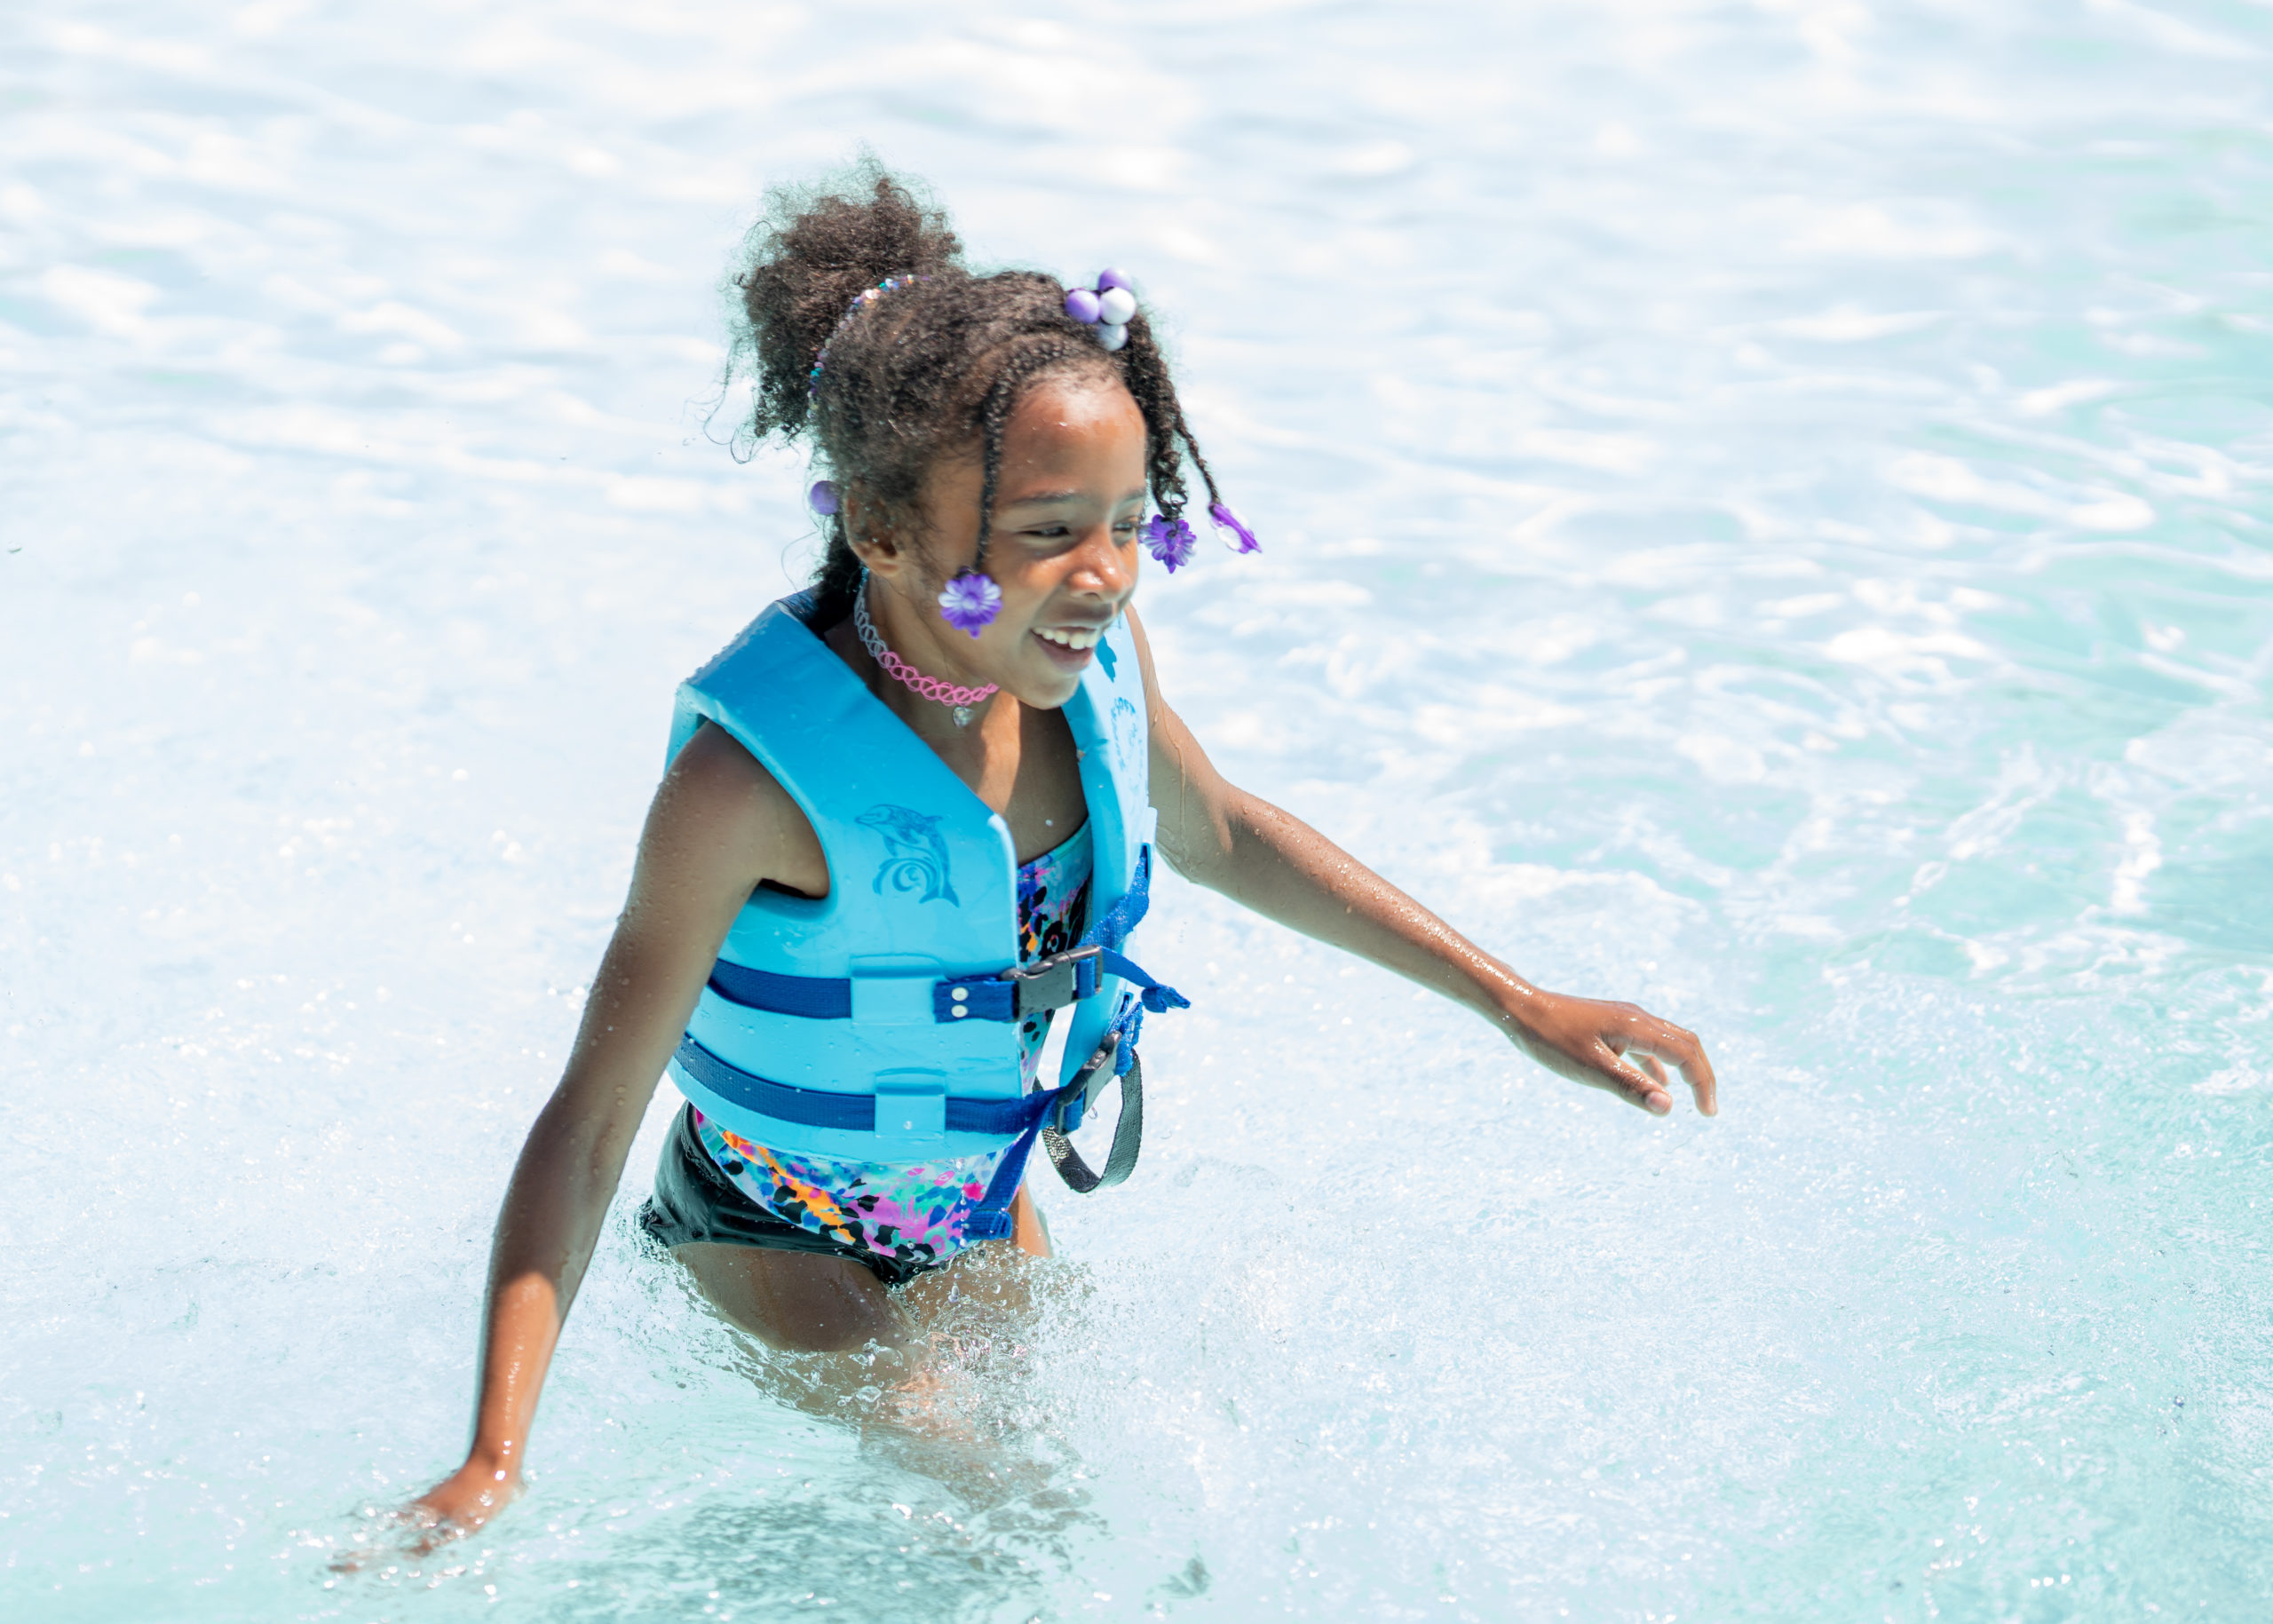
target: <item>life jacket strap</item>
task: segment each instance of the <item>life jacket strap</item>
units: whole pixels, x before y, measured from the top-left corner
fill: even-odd
[[[1113,948],[1090,944],[993,975],[941,978],[930,984],[931,1018],[938,1025],[974,1018],[1008,1023],[1067,1006],[1097,994],[1104,975],[1118,976],[1138,989],[1146,1007],[1155,1012],[1188,1006],[1188,1001]],[[812,1019],[851,1019],[857,998],[852,978],[801,978],[761,970],[720,959],[715,963],[708,986],[720,997],[741,1007]],[[895,986],[907,986],[907,979],[888,978]]]
[[[1022,1182],[1034,1145],[1038,1138],[1064,1182],[1077,1193],[1089,1193],[1122,1183],[1136,1168],[1141,1146],[1143,1120],[1141,1063],[1123,1034],[1135,1023],[1118,1023],[1074,1078],[1060,1088],[1024,1097],[1026,1103],[1041,1103],[1032,1126],[1021,1134],[1001,1161],[985,1195],[966,1223],[965,1234],[972,1240],[1010,1239],[1015,1228],[1010,1208]],[[1078,1124],[1090,1097],[1118,1074],[1122,1089],[1120,1113],[1105,1168],[1099,1173],[1089,1168],[1066,1137]]]
[[[1135,1168],[1141,1148],[1143,1121],[1141,1063],[1136,1050],[1144,1013],[1189,1007],[1189,1001],[1126,960],[1116,949],[1148,911],[1151,846],[1143,848],[1129,891],[1084,933],[1082,947],[1097,947],[1102,966],[1141,989],[1140,995],[1126,1001],[1089,1061],[1065,1086],[1026,1097],[1048,1102],[1047,1110],[1007,1153],[965,1232],[975,1239],[1010,1239],[1014,1225],[1009,1209],[1021,1184],[1034,1141],[1039,1137],[1063,1180],[1079,1194],[1121,1184]],[[1123,1083],[1121,1109],[1105,1170],[1091,1171],[1067,1137],[1081,1125],[1089,1100],[1114,1075]]]
[[[961,1005],[986,1018],[1010,1020],[1068,1006],[1097,994],[1104,976],[1117,976],[1138,989],[1146,1007],[1157,1013],[1166,1009],[1189,1007],[1188,1001],[1111,947],[1087,944],[990,977],[959,978],[939,982],[933,999],[936,1020],[959,1018],[953,1011]]]
[[[736,964],[722,958],[715,962],[708,986],[726,1001],[746,1008],[816,1019],[849,1019],[851,1014],[852,986],[850,978],[811,978],[780,974]]]
[[[965,1227],[972,1240],[1004,1239],[1013,1232],[1010,1208],[1038,1137],[1067,1186],[1082,1194],[1121,1183],[1136,1167],[1142,1137],[1142,1072],[1131,1045],[1122,1042],[1127,1026],[1118,1023],[1089,1060],[1065,1086],[1010,1099],[946,1096],[941,1126],[946,1131],[982,1133],[1010,1137],[1013,1142]],[[721,1097],[758,1114],[812,1127],[875,1131],[880,1096],[798,1089],[749,1073],[717,1056],[690,1036],[683,1041],[674,1058],[695,1079]],[[1118,1073],[1122,1086],[1121,1105],[1111,1151],[1102,1173],[1090,1170],[1067,1139],[1092,1096]]]
[[[729,1103],[760,1115],[809,1127],[869,1132],[877,1131],[879,1094],[800,1089],[748,1073],[713,1052],[690,1035],[685,1038],[673,1058],[698,1081]],[[1053,1091],[1010,1098],[945,1095],[937,1131],[1009,1137],[1023,1134],[1038,1122],[1056,1097]],[[909,1097],[884,1095],[896,1107],[910,1108]]]
[[[1061,1092],[1058,1105],[1044,1117],[1038,1138],[1063,1181],[1077,1193],[1086,1194],[1122,1183],[1136,1168],[1143,1133],[1142,1066],[1130,1044],[1125,1070],[1117,1065],[1116,1043],[1109,1042]],[[1103,1171],[1091,1170],[1068,1138],[1068,1126],[1077,1124],[1090,1098],[1116,1073],[1121,1085],[1121,1100],[1110,1150]]]

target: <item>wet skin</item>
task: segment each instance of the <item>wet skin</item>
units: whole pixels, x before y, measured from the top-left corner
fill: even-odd
[[[533,1127],[511,1180],[493,1247],[473,1446],[463,1466],[411,1508],[430,1541],[471,1531],[493,1517],[515,1492],[543,1376],[638,1128],[734,916],[760,881],[822,896],[831,882],[818,838],[791,796],[729,735],[706,725],[674,760],[649,812],[627,905],[599,969],[564,1077]],[[870,614],[888,646],[918,670],[964,686],[1000,685],[965,727],[877,669],[847,623],[828,633],[828,646],[1009,826],[1021,863],[1058,844],[1085,817],[1071,733],[1060,711],[1095,653],[1071,647],[1129,608],[1137,579],[1145,493],[1144,420],[1117,378],[1048,378],[1031,390],[1008,422],[986,568],[1003,593],[1001,613],[977,639],[944,622],[934,602],[942,582],[977,557],[980,469],[975,456],[931,469],[915,514],[890,513],[848,488],[847,529],[871,576]],[[1678,1066],[1705,1115],[1717,1109],[1712,1066],[1694,1035],[1633,1005],[1556,994],[1533,986],[1298,820],[1224,781],[1160,693],[1142,625],[1129,610],[1148,704],[1159,851],[1180,873],[1295,930],[1365,957],[1477,1010],[1542,1066],[1664,1116],[1673,1108],[1667,1061]],[[899,1294],[843,1258],[718,1246],[682,1247],[676,1255],[721,1315],[773,1348],[851,1355],[871,1346],[913,1375],[918,1372],[933,1298],[966,1279],[1014,1313],[1026,1286],[1015,1254],[1049,1255],[1028,1192],[1020,1191],[1015,1240],[986,1244]]]

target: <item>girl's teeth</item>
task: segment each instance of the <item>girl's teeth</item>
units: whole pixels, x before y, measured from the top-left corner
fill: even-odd
[[[1094,646],[1099,639],[1099,633],[1095,630],[1063,630],[1044,629],[1039,631],[1039,636],[1073,650],[1086,650]]]

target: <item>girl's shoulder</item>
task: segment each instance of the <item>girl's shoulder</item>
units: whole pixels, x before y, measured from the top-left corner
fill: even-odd
[[[674,757],[657,792],[642,845],[650,854],[664,847],[689,853],[699,852],[709,860],[747,868],[749,884],[768,881],[817,896],[828,887],[820,844],[803,809],[766,768],[725,729],[705,721]]]

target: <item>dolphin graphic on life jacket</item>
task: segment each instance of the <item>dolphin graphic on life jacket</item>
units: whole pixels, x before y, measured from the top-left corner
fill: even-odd
[[[940,833],[941,817],[926,816],[905,806],[885,804],[872,808],[855,818],[856,823],[876,830],[885,844],[888,857],[877,871],[872,889],[881,895],[887,882],[898,891],[922,891],[919,901],[942,899],[959,907],[960,902],[951,884],[947,844]]]

